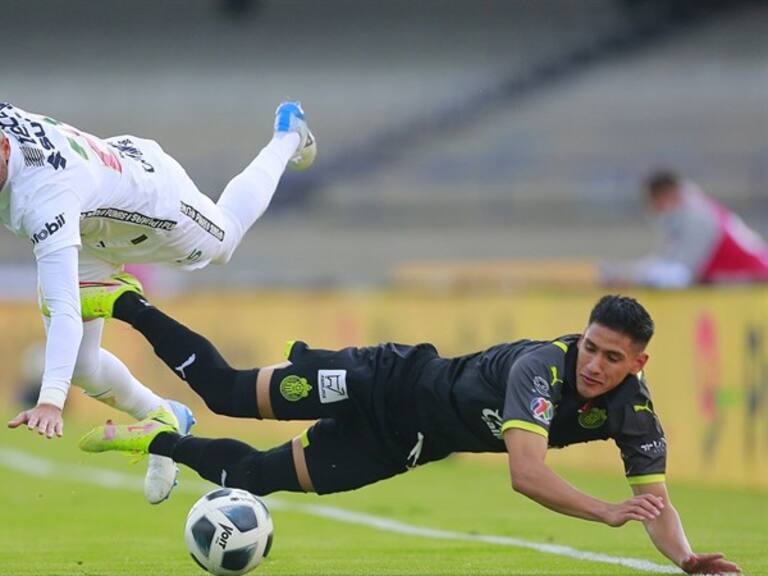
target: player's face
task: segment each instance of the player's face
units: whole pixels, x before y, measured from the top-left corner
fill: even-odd
[[[4,186],[7,178],[8,168],[8,161],[10,154],[10,145],[8,140],[3,134],[2,138],[2,142],[0,142],[0,190]]]
[[[650,197],[648,201],[651,212],[658,215],[671,211],[677,208],[681,202],[682,198],[679,188],[675,187],[665,189],[665,193],[655,197]]]
[[[596,323],[591,323],[579,339],[578,346],[576,384],[579,395],[588,400],[606,393],[615,388],[631,373],[638,373],[648,360],[648,356],[640,345],[634,342],[628,336]]]

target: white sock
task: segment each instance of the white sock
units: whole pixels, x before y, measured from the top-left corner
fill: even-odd
[[[142,419],[151,411],[161,405],[167,405],[167,401],[156,395],[135,378],[121,361],[111,353],[101,347],[104,319],[83,322],[83,333],[73,374],[72,384],[81,388],[89,395],[138,419]]]
[[[72,381],[73,385],[83,388],[87,394],[139,420],[145,418],[149,412],[162,405],[168,407],[167,401],[154,393],[133,376],[123,362],[106,350],[100,349],[98,365],[94,371],[88,374],[77,374]]]
[[[251,163],[228,183],[217,203],[227,221],[225,225],[228,238],[228,249],[224,261],[229,259],[245,233],[266,210],[275,192],[280,179],[290,159],[295,153],[300,141],[299,134],[291,132],[276,134]]]

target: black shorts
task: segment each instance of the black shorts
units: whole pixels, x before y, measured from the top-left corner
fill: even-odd
[[[419,440],[414,424],[398,407],[407,401],[409,391],[421,372],[425,363],[438,354],[430,344],[410,346],[389,343],[373,347],[343,349],[338,351],[314,350],[302,342],[295,342],[288,355],[291,366],[274,370],[270,384],[270,398],[275,417],[280,420],[319,419],[302,437],[309,473],[316,491],[321,494],[353,489],[405,472],[409,467],[409,458]]]

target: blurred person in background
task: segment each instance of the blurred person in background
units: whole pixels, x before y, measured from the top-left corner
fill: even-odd
[[[702,192],[696,184],[669,170],[662,170],[652,173],[646,180],[644,189],[648,205],[658,224],[661,247],[657,253],[633,262],[621,263],[603,263],[600,272],[601,280],[607,284],[634,284],[665,288],[682,288],[697,284],[763,282],[768,281],[768,246],[761,237],[744,223],[741,218]]]
[[[8,103],[0,103],[0,221],[14,233],[29,239],[37,264],[39,298],[47,334],[41,389],[35,406],[18,414],[8,424],[12,429],[23,425],[49,438],[63,435],[62,411],[72,383],[81,388],[90,396],[139,419],[161,406],[174,412],[186,433],[195,420],[185,405],[161,398],[137,380],[119,359],[101,347],[103,320],[81,321],[78,282],[95,283],[112,276],[118,286],[125,282],[115,275],[127,263],[159,263],[190,270],[228,262],[246,232],[266,210],[286,167],[307,168],[314,158],[315,145],[298,102],[285,102],[277,108],[273,138],[251,163],[227,184],[216,204],[200,191],[181,166],[154,141],[126,135],[101,139],[49,117],[26,112]],[[166,500],[175,484],[177,468],[169,458],[151,457],[145,481],[145,496],[152,504]],[[225,135],[200,135],[217,139]]]

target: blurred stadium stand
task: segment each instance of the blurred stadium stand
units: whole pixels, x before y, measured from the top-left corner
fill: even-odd
[[[768,232],[768,116],[765,112],[768,10],[758,2],[569,0],[328,2],[175,0],[116,3],[76,0],[60,5],[41,0],[5,0],[0,32],[3,59],[1,97],[29,110],[47,113],[103,136],[130,132],[157,140],[184,165],[200,187],[216,198],[227,180],[243,167],[271,135],[271,111],[282,98],[302,98],[321,146],[317,165],[304,175],[287,174],[272,209],[254,228],[225,272],[212,268],[183,277],[187,285],[370,285],[389,279],[391,270],[410,261],[521,258],[587,258],[631,256],[646,251],[650,243],[636,184],[646,171],[660,164],[679,168],[696,179],[705,190],[742,212],[756,229]],[[32,261],[28,244],[5,235],[0,245],[0,260],[16,265]]]

